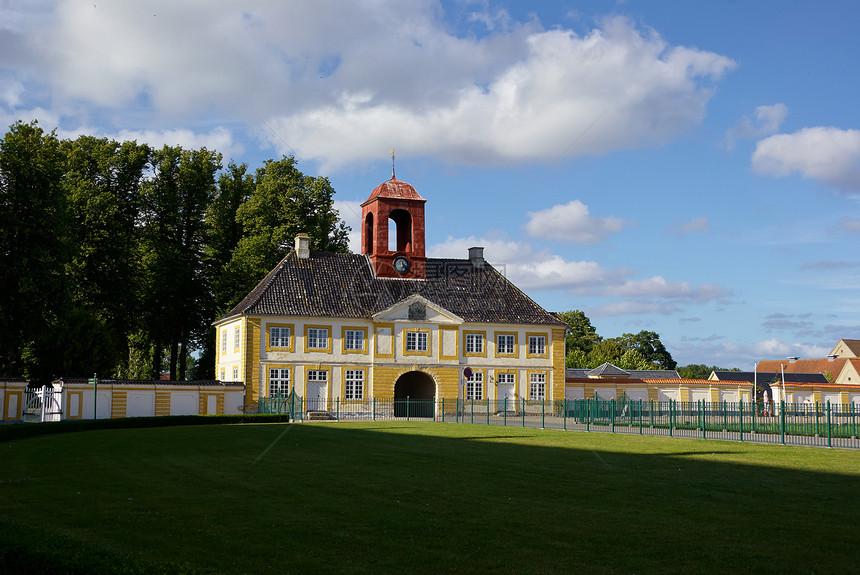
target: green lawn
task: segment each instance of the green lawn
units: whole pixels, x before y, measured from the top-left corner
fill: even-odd
[[[70,573],[79,565],[122,572],[194,571],[233,573],[553,573],[694,573],[713,572],[848,573],[860,569],[856,548],[860,529],[860,452],[694,440],[433,423],[371,422],[326,424],[219,425],[90,431],[0,442],[0,541],[6,541],[6,552],[0,551],[0,570],[42,572],[51,561]]]

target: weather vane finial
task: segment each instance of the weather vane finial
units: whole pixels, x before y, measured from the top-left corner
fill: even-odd
[[[395,159],[394,149],[391,150],[392,166],[392,179],[396,179],[395,176],[395,167],[394,163]]]

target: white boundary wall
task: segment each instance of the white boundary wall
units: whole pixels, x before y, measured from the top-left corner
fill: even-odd
[[[84,378],[64,378],[54,383],[62,385],[63,395],[63,419],[93,419],[94,410],[97,419],[129,417],[142,417],[176,415],[221,415],[240,414],[244,412],[245,386],[240,382],[199,381],[125,380],[99,380],[95,399],[93,386]]]

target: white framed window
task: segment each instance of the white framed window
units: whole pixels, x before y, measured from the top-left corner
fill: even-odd
[[[239,379],[239,369],[238,367],[234,367],[233,370],[233,376],[232,374],[233,381],[238,381]]]
[[[348,400],[359,400],[363,399],[363,392],[364,370],[356,370],[348,369],[345,370],[344,383],[344,398]]]
[[[514,373],[497,373],[496,377],[499,385],[510,384],[515,384],[516,377]]]
[[[306,375],[307,382],[312,382],[323,383],[327,382],[328,371],[324,370],[307,370]]]
[[[529,401],[543,401],[546,396],[546,373],[531,373],[529,376]]]
[[[483,372],[473,372],[471,377],[466,378],[466,400],[483,400]]]
[[[285,397],[289,394],[290,370],[283,368],[270,368],[269,373],[269,398],[281,397]]]
[[[270,347],[290,347],[291,328],[287,327],[270,327]]]
[[[221,350],[224,354],[227,350],[227,341],[228,337],[227,332],[226,330],[222,332],[221,345]]]
[[[225,376],[226,372],[225,373],[225,368],[221,368],[220,371],[220,380],[223,381],[225,380]]]
[[[307,332],[307,347],[314,349],[328,349],[328,328],[309,328]]]
[[[241,328],[237,327],[234,330],[234,350],[239,350],[240,346],[240,329]]]
[[[428,332],[410,331],[406,331],[406,351],[428,351]]]
[[[545,355],[546,351],[546,336],[542,335],[530,335],[529,338],[529,355]]]
[[[364,350],[364,330],[352,330],[348,329],[344,331],[344,350]]]
[[[484,336],[480,333],[467,333],[465,337],[466,353],[482,354],[484,351]]]
[[[513,334],[497,334],[497,354],[503,354],[512,355],[516,353],[516,336]]]

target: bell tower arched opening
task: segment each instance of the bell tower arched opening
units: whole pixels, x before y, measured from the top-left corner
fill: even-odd
[[[403,209],[394,209],[389,214],[389,221],[394,223],[395,230],[394,247],[392,251],[408,253],[412,253],[412,219],[410,213]],[[390,243],[392,238],[388,238]]]
[[[362,233],[363,238],[363,253],[370,255],[374,253],[374,228],[373,226],[374,214],[370,212],[366,214]]]

